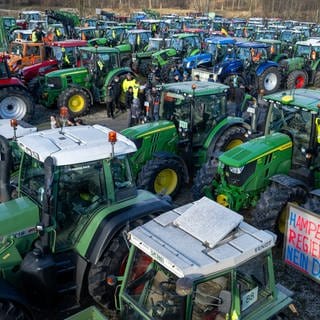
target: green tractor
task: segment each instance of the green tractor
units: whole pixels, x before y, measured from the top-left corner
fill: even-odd
[[[133,73],[130,68],[124,67],[120,67],[120,63],[119,50],[115,48],[101,47],[84,47],[79,49],[81,60],[81,66],[76,68],[70,68],[51,72],[45,75],[43,82],[40,88],[40,103],[47,107],[53,106],[56,104],[59,108],[65,106],[69,109],[69,113],[73,116],[79,116],[85,114],[95,103],[106,103],[106,98],[107,88],[115,76],[122,76],[128,73]]]
[[[178,34],[171,35],[170,45],[169,43],[168,48],[161,50],[157,52],[152,55],[152,64],[160,69],[160,75],[163,82],[168,82],[169,78],[168,77],[170,68],[178,62],[182,62],[184,58],[195,55],[200,53],[202,48],[201,39],[199,34],[191,33],[182,33]]]
[[[303,88],[309,85],[320,88],[320,44],[319,39],[311,39],[303,41],[299,41],[295,44],[294,57],[281,61],[280,63],[282,70],[284,82],[284,86],[289,89],[299,88]]]
[[[141,187],[155,193],[164,193],[172,196],[176,195],[182,185],[189,182],[197,168],[210,159],[217,158],[220,153],[246,141],[250,131],[251,126],[241,118],[228,117],[230,105],[226,105],[229,87],[219,83],[201,82],[194,83],[190,81],[188,82],[166,84],[162,86],[159,111],[160,120],[138,125],[125,129],[121,132],[136,143],[138,151],[130,157],[137,183]],[[248,95],[244,101],[243,106],[253,98]],[[250,107],[254,109],[254,102]]]
[[[136,151],[134,143],[123,136],[101,125],[66,127],[36,132],[17,138],[16,143],[21,155],[17,187],[13,186],[7,173],[11,166],[11,149],[7,139],[1,136],[0,189],[1,194],[0,215],[0,319],[37,320],[41,314],[52,312],[58,317],[60,311],[93,300],[102,306],[111,308],[113,304],[114,289],[106,285],[106,275],[114,273],[119,276],[124,272],[128,251],[124,234],[132,228],[155,216],[172,208],[171,203],[144,190],[137,190],[133,181],[127,154]],[[67,121],[65,115],[62,120]]]
[[[276,235],[264,230],[259,230],[243,221],[244,217],[206,198],[172,210],[130,231],[128,236],[131,246],[127,267],[120,289],[119,301],[120,319],[125,320],[139,319],[152,320],[178,319],[183,320],[213,319],[252,320],[283,319],[280,314],[288,311],[284,310],[292,304],[292,292],[275,281],[275,274],[272,256],[272,248],[275,244]],[[196,222],[194,217],[198,217]]]
[[[319,108],[320,90],[298,89],[293,92],[285,91],[263,97],[268,105],[268,111],[265,129],[265,135],[251,140],[224,153],[219,158],[218,167],[209,162],[200,169],[195,180],[193,190],[194,198],[199,198],[204,195],[211,197],[221,204],[238,212],[248,213],[254,225],[283,233],[286,216],[285,206],[289,201],[298,204],[303,204],[306,200],[309,192],[320,187],[319,155],[320,117]]]

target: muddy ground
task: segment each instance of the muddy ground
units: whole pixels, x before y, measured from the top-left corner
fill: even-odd
[[[283,263],[281,248],[274,248],[274,262],[276,274],[276,281],[279,282],[286,287],[294,292],[295,307],[298,313],[294,314],[288,310],[285,311],[285,316],[291,320],[312,320],[319,319],[320,305],[320,284],[313,281],[291,267],[288,266]],[[99,124],[104,125],[118,131],[125,128],[127,124],[127,113],[117,113],[115,119],[108,118],[106,110],[104,106],[96,106],[90,113],[80,118],[87,124]],[[39,105],[36,108],[35,116],[31,123],[39,128],[39,130],[45,129],[50,127],[49,119],[51,114],[58,114],[58,110],[52,109],[47,109]],[[190,186],[185,186],[183,191],[175,201],[176,206],[181,205],[190,201],[191,197],[189,189]],[[117,319],[116,316],[108,314],[110,319]]]

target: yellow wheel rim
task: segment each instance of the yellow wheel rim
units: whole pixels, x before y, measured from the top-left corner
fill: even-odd
[[[226,196],[222,194],[220,194],[219,196],[218,194],[216,201],[220,204],[226,207],[229,207],[228,199],[227,196]]]
[[[178,177],[175,171],[171,169],[164,169],[159,172],[155,179],[154,185],[154,189],[156,193],[163,193],[169,195],[176,189],[178,182]]]
[[[243,143],[244,142],[240,139],[235,139],[231,141],[230,141],[226,147],[225,151],[229,150]]]
[[[82,111],[84,107],[85,103],[85,102],[84,98],[80,95],[74,95],[69,99],[68,103],[68,107],[71,111],[76,113]]]

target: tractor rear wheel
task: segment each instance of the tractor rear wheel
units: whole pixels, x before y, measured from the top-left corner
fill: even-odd
[[[279,89],[281,82],[281,76],[279,70],[275,67],[270,67],[265,70],[258,78],[259,91],[260,90],[264,90],[265,95],[266,94],[270,94],[275,92]]]
[[[84,115],[88,110],[90,105],[90,100],[88,95],[84,90],[77,88],[76,88],[70,87],[72,88],[68,88],[61,93],[58,99],[57,103],[57,107],[59,108],[64,106],[68,108],[70,115],[75,117],[78,116]]]
[[[0,319],[5,320],[27,320],[31,319],[20,306],[8,300],[2,300],[4,301],[0,301]]]
[[[305,203],[307,194],[304,189],[298,186],[292,187],[283,186],[273,182],[261,195],[259,200],[256,206],[252,211],[252,224],[259,228],[268,229],[280,235],[284,234],[284,229],[286,218],[286,206],[288,202],[293,202],[299,204]]]
[[[183,181],[184,171],[183,167],[179,160],[172,158],[156,158],[146,162],[139,174],[137,183],[138,187],[145,189],[157,194],[164,194],[169,195],[173,197],[177,194],[181,187]]]
[[[296,71],[292,71],[288,76],[287,81],[287,88],[290,89],[305,88],[308,83],[308,77],[306,73],[304,71],[300,70],[294,70]]]
[[[197,200],[205,196],[212,198],[212,186],[211,184],[215,177],[217,172],[217,163],[218,165],[217,159],[213,159],[211,160],[210,160],[201,167],[196,174],[196,175],[193,181],[193,185],[191,190],[192,192],[192,196],[194,200]]]
[[[32,117],[34,113],[34,103],[32,97],[27,90],[19,87],[7,87],[0,90],[0,118],[5,119],[13,119],[29,121]]]
[[[207,154],[207,159],[209,159],[218,158],[220,154],[233,148],[247,141],[247,132],[245,128],[236,126],[234,126],[225,130],[220,136],[217,141],[211,143],[211,144],[208,149]]]
[[[320,213],[320,201],[319,197],[316,196],[312,196],[308,198],[306,202],[302,205],[303,207],[304,208],[319,215]]]
[[[320,88],[320,71],[317,71],[315,75],[314,81],[314,85],[316,88]]]

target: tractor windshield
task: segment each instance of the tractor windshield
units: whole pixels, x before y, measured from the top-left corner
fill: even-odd
[[[307,45],[298,45],[296,46],[295,55],[297,57],[309,57],[309,56],[311,52],[311,47]]]
[[[168,91],[162,93],[160,109],[160,115],[162,119],[173,121],[179,130],[192,130],[194,140],[201,141],[222,118],[227,116],[227,110],[226,106],[227,100],[225,95],[211,95],[197,96],[194,98],[186,95]]]
[[[41,204],[43,200],[45,190],[44,171],[44,167],[43,163],[36,159],[25,153],[23,157],[21,168],[20,185],[20,189],[22,193],[28,195],[34,200]]]
[[[125,286],[124,297],[124,301],[131,301],[142,311],[137,311],[136,309],[130,308],[129,304],[125,304],[123,318],[128,320],[139,319],[150,319],[150,315],[154,319],[170,319],[181,320],[185,319],[185,298],[178,295],[175,290],[176,286],[177,277],[173,274],[157,263],[151,260],[149,256],[140,251],[136,251],[127,282]]]
[[[270,102],[272,109],[270,123],[270,127],[266,129],[271,133],[276,132],[283,132],[288,134],[291,138],[293,142],[294,151],[295,155],[293,158],[298,163],[305,163],[306,160],[305,155],[305,151],[311,149],[314,142],[310,137],[312,137],[312,127],[315,120],[315,116],[308,110],[288,105],[272,102]]]
[[[173,38],[172,37],[170,46],[178,51],[182,51],[183,49],[183,40],[179,38]]]

